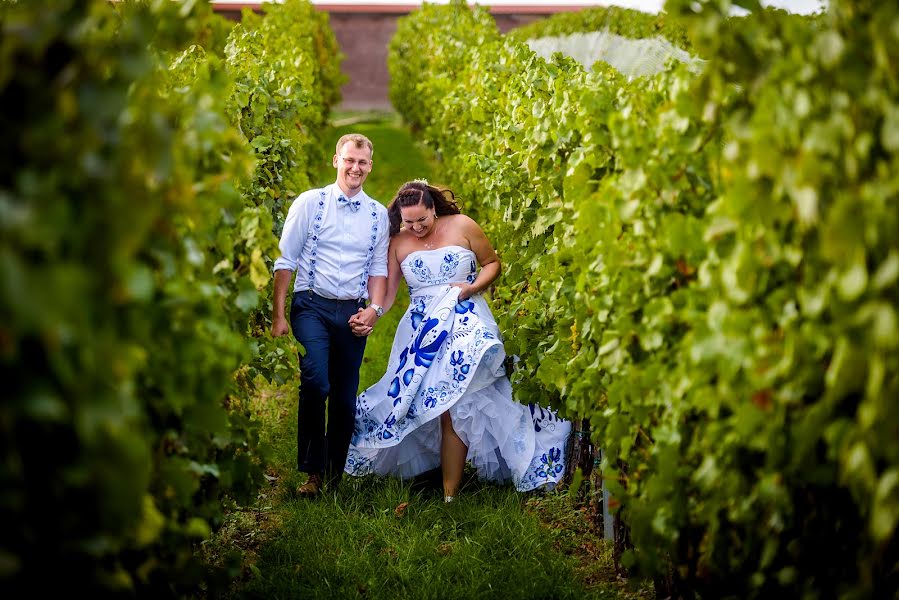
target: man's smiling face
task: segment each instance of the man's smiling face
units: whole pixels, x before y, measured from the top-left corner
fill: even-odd
[[[333,158],[333,165],[337,170],[337,182],[342,191],[349,196],[355,195],[361,188],[372,167],[372,153],[367,147],[357,147],[354,142],[349,141],[341,147],[339,154],[335,154]]]

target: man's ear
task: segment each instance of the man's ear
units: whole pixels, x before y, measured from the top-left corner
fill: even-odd
[[[339,167],[338,166],[338,156],[336,153],[333,157],[332,162],[332,166],[335,168]]]

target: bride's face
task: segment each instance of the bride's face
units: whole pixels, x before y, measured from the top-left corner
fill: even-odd
[[[403,226],[412,232],[416,237],[421,238],[425,237],[433,230],[436,220],[435,209],[429,209],[422,203],[419,204],[407,207],[401,207],[400,210]]]

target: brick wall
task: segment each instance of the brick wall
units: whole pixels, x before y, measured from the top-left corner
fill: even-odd
[[[398,19],[408,13],[408,8],[399,10],[394,6],[379,7],[372,5],[357,7],[342,5],[318,7],[329,12],[329,20],[345,58],[342,64],[342,69],[349,79],[342,89],[342,102],[337,110],[393,110],[388,97],[389,76],[386,63],[389,42],[396,30]],[[556,5],[546,5],[542,7],[530,7],[519,9],[507,7],[492,11],[498,27],[503,32],[544,17],[551,13],[576,9],[575,7]],[[246,7],[258,9],[259,3],[230,4],[226,5],[213,3],[215,11],[239,21],[241,8]]]
[[[388,45],[396,30],[399,15],[388,13],[367,13],[331,12],[330,23],[341,49],[346,56],[342,64],[342,70],[350,78],[342,89],[342,103],[340,108],[346,110],[393,110],[388,97],[389,76],[387,68]],[[498,27],[503,32],[546,15],[495,14]]]

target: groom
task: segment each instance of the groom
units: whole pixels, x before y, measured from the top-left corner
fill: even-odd
[[[332,161],[337,173],[336,182],[323,188],[309,190],[301,194],[290,207],[280,242],[281,257],[275,260],[272,337],[287,335],[289,331],[285,311],[287,292],[296,271],[290,314],[290,327],[305,351],[300,360],[299,415],[297,445],[298,470],[308,473],[307,481],[296,490],[300,496],[317,496],[326,485],[336,486],[342,475],[354,424],[356,396],[366,337],[354,334],[349,322],[363,323],[371,329],[382,313],[387,282],[388,219],[386,209],[363,192],[362,186],[372,168],[373,144],[361,134],[347,134],[340,138]],[[327,432],[325,427],[327,399]]]

